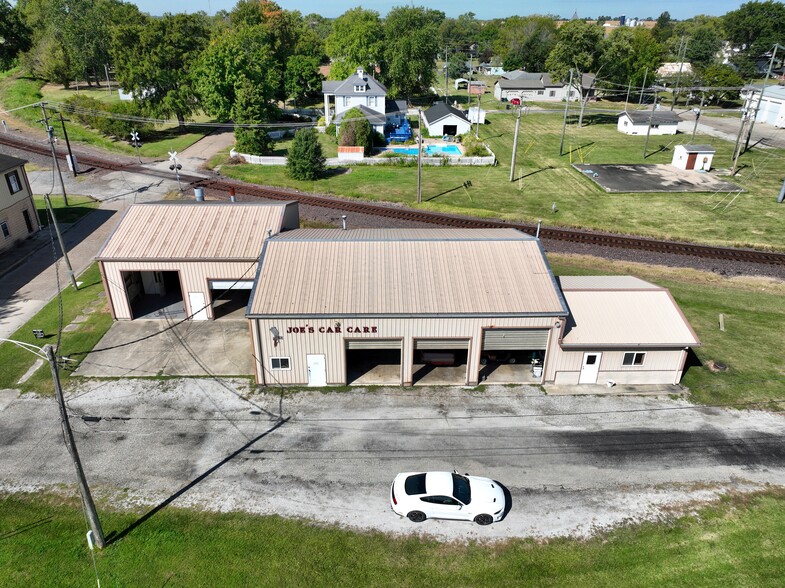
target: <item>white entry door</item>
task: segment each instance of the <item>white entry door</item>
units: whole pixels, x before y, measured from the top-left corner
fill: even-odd
[[[584,353],[583,362],[579,378],[579,384],[596,384],[600,365],[601,353]]]
[[[204,293],[200,292],[189,292],[188,295],[190,309],[192,316],[192,320],[208,320],[208,316],[205,301]]]
[[[319,354],[317,355],[307,355],[308,382],[308,386],[326,386],[326,364],[325,355]]]

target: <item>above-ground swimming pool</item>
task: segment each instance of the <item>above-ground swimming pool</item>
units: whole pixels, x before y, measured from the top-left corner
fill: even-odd
[[[430,156],[437,155],[460,156],[462,155],[461,149],[455,145],[426,145],[426,154]],[[404,155],[417,156],[417,146],[412,146],[410,147],[388,147],[388,150]]]

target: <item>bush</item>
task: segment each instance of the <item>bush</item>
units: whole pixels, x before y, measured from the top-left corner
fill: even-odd
[[[316,130],[311,128],[305,128],[297,131],[288,153],[286,166],[288,175],[294,179],[304,181],[311,181],[319,179],[324,174],[325,160]]]
[[[236,150],[244,153],[258,155],[265,155],[270,154],[273,150],[275,143],[264,128],[251,128],[235,127]]]
[[[340,128],[338,139],[339,146],[362,146],[366,157],[370,156],[373,150],[374,136],[374,132],[370,123],[362,112],[356,108],[352,108],[344,114]]]
[[[325,130],[325,135],[329,137],[333,142],[337,142],[336,131],[336,124],[332,123],[326,127]]]
[[[488,150],[482,141],[475,138],[474,134],[468,133],[461,137],[461,142],[464,148],[464,156],[471,157],[481,157],[488,156]]]

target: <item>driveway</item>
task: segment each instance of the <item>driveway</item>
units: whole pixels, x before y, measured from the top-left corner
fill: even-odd
[[[382,389],[288,394],[251,394],[249,381],[201,378],[164,381],[142,380],[83,381],[68,392],[71,420],[86,474],[99,504],[136,508],[141,513],[177,494],[173,505],[298,517],[349,527],[401,535],[424,534],[444,540],[499,539],[519,537],[587,536],[601,529],[641,519],[654,519],[713,499],[725,492],[785,484],[785,419],[782,415],[698,407],[664,397],[549,397],[536,388],[492,386],[478,390],[455,388]],[[46,489],[75,495],[74,472],[63,445],[55,402],[48,398],[21,397],[0,404],[0,490]],[[486,528],[467,523],[430,520],[418,525],[393,515],[388,506],[389,486],[396,472],[416,470],[450,470],[455,469],[500,480],[512,492],[513,508],[505,520]]]

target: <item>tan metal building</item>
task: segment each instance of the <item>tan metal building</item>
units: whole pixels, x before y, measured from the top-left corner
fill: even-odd
[[[690,347],[700,346],[700,341],[668,290],[632,276],[560,276],[559,281],[571,313],[560,333],[560,353],[546,367],[545,380],[559,384],[677,384],[681,379]]]
[[[380,383],[408,385],[431,382],[475,385],[482,379],[483,357],[503,361],[516,357],[521,367],[515,381],[541,381],[541,369],[558,350],[557,331],[569,313],[538,240],[514,229],[463,230],[457,229],[302,229],[279,234],[265,241],[248,313],[251,324],[257,383],[266,384],[336,385],[350,383]]]
[[[12,247],[18,242],[27,238],[40,230],[39,219],[24,166],[26,160],[0,154],[0,175],[4,176],[0,183],[0,252]]]
[[[263,244],[267,236],[299,227],[298,203],[159,202],[130,205],[97,256],[112,315],[117,320],[166,316],[204,320],[219,318],[218,306],[224,312],[240,309],[247,305]]]

